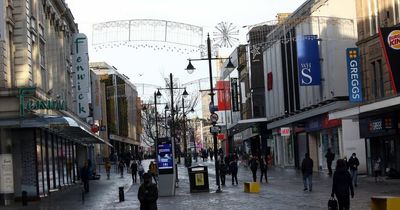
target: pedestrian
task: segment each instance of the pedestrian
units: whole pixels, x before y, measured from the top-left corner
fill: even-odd
[[[335,155],[332,151],[331,153],[331,149],[329,147],[325,156],[327,163],[328,170],[329,172],[329,176],[333,175],[332,174],[332,163],[335,157]]]
[[[220,161],[219,168],[220,173],[218,174],[220,174],[220,178],[221,180],[222,186],[225,186],[226,173],[226,169],[227,167],[223,160],[221,159],[222,160],[218,160]]]
[[[81,179],[82,182],[84,186],[84,190],[87,194],[89,191],[89,171],[88,162],[86,161],[80,171]]]
[[[333,180],[331,196],[332,197],[336,196],[339,206],[339,210],[349,210],[350,208],[350,194],[352,199],[354,196],[354,190],[351,176],[347,169],[345,160],[341,159],[339,159],[336,163],[336,168],[335,172],[333,176]]]
[[[231,171],[232,180],[232,184],[233,186],[236,181],[236,185],[238,185],[237,174],[238,172],[238,168],[237,159],[233,159],[229,164],[230,171]]]
[[[118,167],[120,172],[121,178],[123,177],[124,169],[124,163],[122,159],[119,161]]]
[[[140,180],[140,183],[144,182],[143,181],[144,168],[140,160],[138,163],[138,172]]]
[[[359,161],[357,157],[356,158],[356,153],[353,153],[349,160],[347,164],[350,170],[353,183],[356,188],[357,186],[357,170],[359,165]]]
[[[309,190],[310,193],[312,190],[312,182],[313,164],[313,160],[310,158],[309,153],[305,153],[305,158],[303,159],[301,167],[302,171],[303,178],[304,190],[305,191]]]
[[[151,160],[149,167],[149,172],[150,174],[153,178],[155,182],[156,184],[157,182],[157,178],[156,180],[157,174],[157,168],[156,164],[152,161]]]
[[[259,162],[260,162],[260,169],[261,173],[260,180],[260,184],[262,181],[264,175],[265,177],[265,182],[268,183],[267,174],[267,167],[268,167],[264,158],[261,158]]]
[[[214,154],[213,150],[210,148],[209,151],[211,162],[213,160]]]
[[[140,202],[140,210],[157,210],[157,209],[158,189],[156,184],[152,183],[152,176],[148,173],[144,173],[146,174],[143,174],[144,181],[139,188],[138,193],[138,198]]]
[[[137,176],[138,166],[136,160],[133,160],[131,166],[130,166],[132,177],[132,181],[133,183],[137,183]]]
[[[375,160],[374,167],[373,167],[375,178],[375,182],[376,184],[379,180],[383,181],[384,180],[380,179],[382,166],[382,162],[380,156],[378,156]]]
[[[258,162],[256,158],[254,157],[249,157],[251,158],[250,161],[250,168],[252,172],[253,178],[253,182],[256,182],[257,178],[257,175],[256,175],[258,167]]]
[[[107,176],[108,181],[110,178],[111,163],[111,162],[107,160],[105,164],[105,168]]]

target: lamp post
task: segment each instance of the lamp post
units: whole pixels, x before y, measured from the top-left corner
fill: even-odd
[[[211,41],[208,33],[207,38],[207,59],[188,59],[189,63],[186,69],[184,70],[187,70],[190,75],[195,69],[191,63],[191,61],[208,60],[209,72],[210,89],[211,105],[210,111],[212,115],[215,112],[214,107],[214,90],[213,86],[212,69],[212,60],[224,60],[229,59],[229,61],[226,67],[224,68],[230,69],[235,68],[230,59],[232,58],[228,57],[230,58],[212,58],[211,55]],[[216,179],[216,183],[218,188],[216,192],[221,192],[219,170],[219,165],[218,158],[215,158],[215,163]],[[217,143],[217,133],[213,131],[212,135],[213,135],[214,152],[216,155],[218,150]],[[216,122],[212,122],[213,127],[217,126],[216,125]]]
[[[173,90],[176,89],[185,89],[182,95],[183,97],[187,97],[188,95],[186,88],[174,88],[173,85],[173,76],[171,72],[169,77],[170,81],[170,87],[168,88],[158,88],[156,95],[160,99],[162,95],[160,91],[158,90],[163,89],[169,89],[170,93],[171,107],[171,123],[170,134],[174,151],[174,157],[177,158],[177,154],[175,146],[175,140],[174,135],[175,137],[174,120],[174,113],[175,115],[174,105]],[[178,182],[179,182],[178,175],[177,165],[175,165],[176,175],[176,187]],[[178,158],[178,163],[180,163],[180,158]]]

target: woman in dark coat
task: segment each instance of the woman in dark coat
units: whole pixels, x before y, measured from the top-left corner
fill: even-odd
[[[335,194],[339,204],[339,210],[349,210],[350,208],[350,194],[353,199],[354,195],[354,192],[351,175],[350,174],[347,170],[346,161],[342,159],[338,159],[336,165],[336,169],[333,176],[333,180],[332,191],[331,196],[334,198]]]

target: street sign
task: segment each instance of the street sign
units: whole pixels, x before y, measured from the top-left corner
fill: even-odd
[[[216,123],[218,120],[219,119],[218,114],[214,113],[212,113],[210,117],[210,119],[212,123]]]
[[[210,132],[214,134],[215,134],[219,133],[221,128],[218,126],[214,126],[210,127]]]

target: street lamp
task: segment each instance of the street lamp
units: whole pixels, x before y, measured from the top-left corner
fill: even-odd
[[[213,58],[211,56],[211,41],[208,33],[207,38],[207,51],[208,57],[205,59],[188,59],[189,63],[185,70],[190,74],[193,73],[195,69],[191,62],[191,61],[208,60],[209,67],[209,71],[210,89],[211,105],[212,109],[210,109],[210,113],[214,113],[214,90],[213,86],[212,69],[212,60],[224,60],[229,59],[229,61],[226,67],[224,68],[229,69],[233,69],[236,67],[232,64],[230,56],[229,58],[217,58],[219,57]],[[215,158],[215,163],[216,179],[216,183],[218,187],[217,191],[215,192],[221,192],[220,182],[219,178],[219,164],[217,158]],[[218,149],[217,146],[217,133],[213,132],[214,153],[217,154]],[[213,127],[217,126],[216,125],[216,122],[212,122]]]

